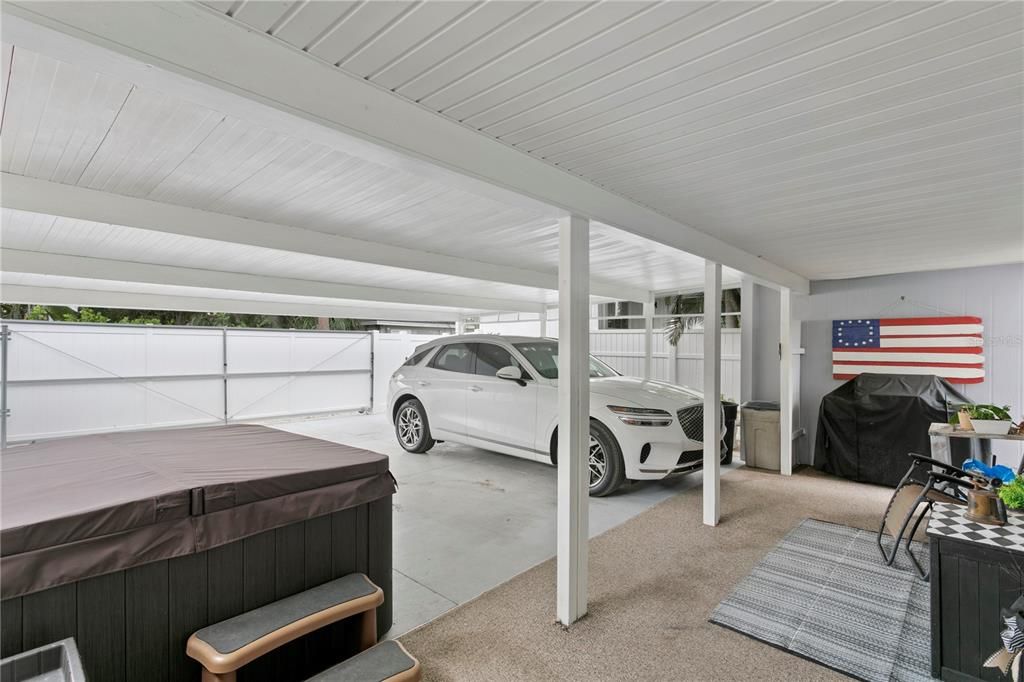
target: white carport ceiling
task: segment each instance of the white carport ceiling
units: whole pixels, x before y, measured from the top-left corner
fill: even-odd
[[[384,315],[391,320],[421,321],[428,320],[455,320],[459,317],[476,314],[477,310],[380,302],[368,303],[364,300],[348,300],[310,296],[297,296],[183,286],[160,285],[147,283],[11,272],[0,272],[0,284],[3,288],[4,301],[42,304],[162,310],[181,310],[203,312],[232,312],[236,313],[338,317],[364,319],[377,319]]]
[[[2,169],[6,187],[3,220],[4,271],[30,263],[42,273],[43,264],[70,265],[119,281],[127,270],[143,272],[136,264],[152,265],[145,273],[151,283],[171,276],[166,268],[179,267],[181,277],[200,282],[216,279],[215,270],[240,276],[257,273],[270,283],[285,280],[385,288],[495,299],[490,307],[521,309],[502,300],[527,304],[527,310],[557,299],[552,287],[557,266],[557,214],[509,204],[409,172],[404,172],[280,131],[268,129],[178,97],[45,56],[23,46],[4,46]],[[596,295],[637,299],[643,291],[694,287],[701,283],[702,259],[604,225],[594,224],[591,255]],[[369,263],[337,256],[352,252],[351,241],[342,243],[330,257],[317,250],[327,248],[294,228],[322,235],[339,235],[398,248],[462,258],[496,282]],[[102,215],[148,216],[144,224],[89,219],[82,200],[68,186],[91,190],[86,199],[103,206]],[[267,249],[254,233],[265,227],[294,230]],[[219,224],[220,241],[203,218],[218,220],[225,215],[259,219],[260,223],[240,221]],[[137,210],[131,198],[158,202],[168,217],[161,223],[152,219],[151,203]],[[28,258],[31,253],[80,257],[76,260]],[[182,215],[178,206],[205,212]],[[516,275],[503,280],[502,265]],[[739,275],[732,270],[727,281],[736,284]]]
[[[312,2],[208,2],[214,9],[398,95],[808,277],[824,279],[1024,259],[1022,208],[1022,2],[660,2]],[[947,246],[966,231],[971,238],[954,250]]]

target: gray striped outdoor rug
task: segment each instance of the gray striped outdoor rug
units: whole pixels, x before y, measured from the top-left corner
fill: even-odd
[[[872,532],[809,519],[794,528],[713,611],[710,621],[852,676],[873,682],[930,680],[929,584],[919,579],[901,549],[894,567],[884,567]],[[924,547],[915,541],[915,553],[922,561],[927,559]]]

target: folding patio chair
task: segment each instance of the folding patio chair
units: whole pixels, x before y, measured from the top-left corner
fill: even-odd
[[[927,516],[935,502],[943,502],[966,506],[966,490],[972,487],[969,481],[970,475],[958,468],[929,457],[909,452],[912,464],[896,488],[884,514],[877,538],[877,543],[886,565],[892,565],[899,549],[900,542],[904,540],[908,556],[921,577],[927,581],[929,575],[922,567],[911,550],[911,543],[923,519]],[[882,541],[883,536],[887,531],[893,539],[891,551],[887,553]],[[908,534],[907,532],[912,520],[913,524]]]

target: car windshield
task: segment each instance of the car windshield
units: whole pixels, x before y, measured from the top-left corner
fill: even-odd
[[[517,350],[524,355],[529,362],[542,377],[552,379],[558,379],[558,343],[549,341],[537,341],[539,342],[518,343],[514,345]],[[590,378],[598,378],[619,376],[616,371],[592,356],[589,356],[590,372]]]

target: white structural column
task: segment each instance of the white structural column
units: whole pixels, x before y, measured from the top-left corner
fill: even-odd
[[[704,316],[703,391],[704,395],[703,448],[703,521],[705,525],[717,526],[720,516],[720,474],[721,386],[721,264],[705,260]]]
[[[557,485],[557,617],[562,624],[568,626],[587,613],[587,585],[589,449],[589,321],[590,313],[588,284],[589,258],[589,220],[575,215],[560,221],[559,302],[559,345]]]
[[[740,353],[741,373],[740,403],[749,401],[753,399],[753,368],[754,346],[754,329],[756,324],[754,298],[754,282],[749,276],[744,276],[741,281],[741,317],[741,349]]]
[[[548,321],[548,310],[547,305],[544,305],[540,311],[539,320],[539,336],[543,338],[543,337],[547,337]]]
[[[457,335],[461,335],[465,333],[465,319],[463,315],[459,315],[456,320],[455,328],[455,332]]]
[[[790,288],[781,288],[780,293],[780,437],[780,472],[784,475],[791,475],[793,466],[793,412],[794,398],[792,326],[792,297]]]
[[[643,304],[643,314],[645,326],[644,349],[644,371],[643,378],[647,380],[652,379],[653,350],[654,300],[652,293]]]

